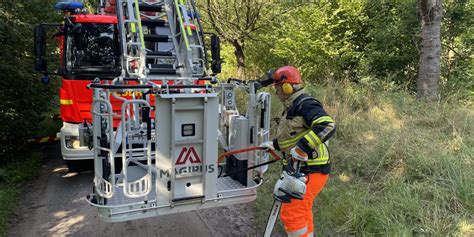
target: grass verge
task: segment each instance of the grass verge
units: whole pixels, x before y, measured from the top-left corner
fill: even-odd
[[[325,108],[336,121],[338,127],[335,135],[331,140],[333,172],[325,188],[317,199],[314,211],[315,228],[318,235],[395,236],[425,235],[430,236],[474,236],[474,111],[472,101],[456,102],[425,103],[417,101],[414,95],[396,89],[386,88],[372,89],[368,86],[345,84],[337,84],[326,88],[327,94],[322,89],[309,86],[307,90],[321,100]],[[272,202],[271,195],[274,181],[280,169],[269,170],[265,185],[260,189],[256,204],[257,220],[260,226],[264,226],[267,214]]]
[[[19,184],[28,180],[30,180],[38,175],[41,160],[42,156],[40,152],[32,152],[27,154],[23,157],[18,157],[17,161],[15,161],[0,168],[0,236],[5,236],[7,232],[7,225],[13,210],[19,191]]]

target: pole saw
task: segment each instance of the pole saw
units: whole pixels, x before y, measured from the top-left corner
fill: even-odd
[[[283,169],[283,171],[275,185],[273,195],[274,199],[271,211],[270,211],[265,230],[264,237],[270,237],[279,214],[283,203],[290,203],[292,198],[293,199],[303,200],[306,189],[306,179],[304,174],[300,173],[301,162],[306,162],[308,158],[307,154],[297,147],[295,147],[290,151],[291,156],[285,158],[287,161],[287,165]]]

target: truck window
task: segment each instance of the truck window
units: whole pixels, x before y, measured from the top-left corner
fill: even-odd
[[[89,72],[100,72],[115,71],[119,66],[119,51],[116,27],[112,24],[82,23],[82,27],[75,31],[66,33],[66,60],[67,70],[74,73]]]

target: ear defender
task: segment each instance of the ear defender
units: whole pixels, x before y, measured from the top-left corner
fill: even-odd
[[[283,83],[282,86],[282,90],[284,94],[289,95],[293,93],[293,86],[289,83]]]

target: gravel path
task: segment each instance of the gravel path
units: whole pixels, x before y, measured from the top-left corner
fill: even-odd
[[[44,147],[45,159],[39,177],[27,184],[24,188],[17,204],[17,209],[10,222],[10,228],[7,236],[131,236],[135,237],[144,236],[255,236],[259,235],[253,223],[254,217],[254,212],[251,204],[244,204],[189,212],[118,223],[108,223],[101,220],[97,215],[97,211],[86,203],[85,196],[91,192],[93,175],[92,171],[77,173],[70,173],[60,157],[59,144],[52,144]]]

